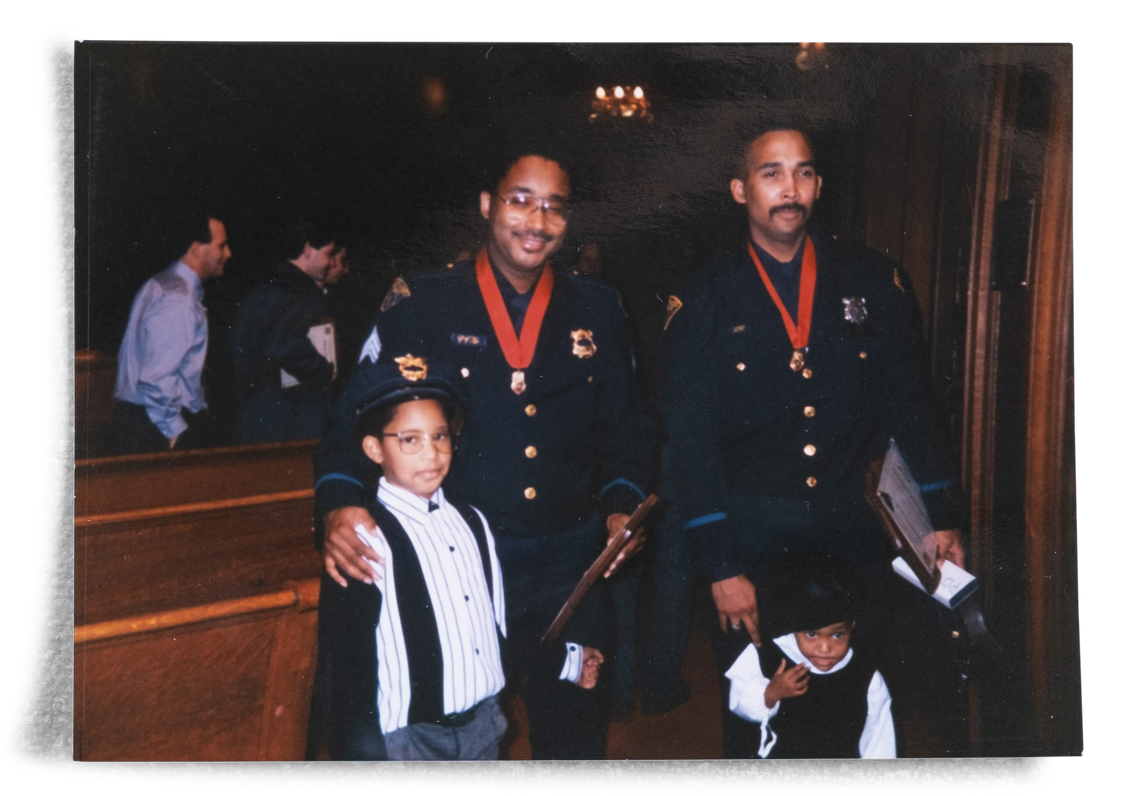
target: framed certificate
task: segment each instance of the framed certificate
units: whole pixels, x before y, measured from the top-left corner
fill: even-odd
[[[883,460],[872,464],[866,476],[865,496],[891,536],[902,557],[927,592],[933,594],[937,591],[941,578],[941,573],[937,565],[937,545],[933,533],[933,528],[918,486],[893,439]]]

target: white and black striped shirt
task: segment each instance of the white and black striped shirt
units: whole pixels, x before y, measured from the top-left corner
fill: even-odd
[[[485,534],[490,555],[492,583],[488,590],[480,552],[468,523],[445,498],[442,489],[437,490],[430,502],[381,478],[377,498],[400,523],[415,549],[427,588],[439,633],[443,668],[443,708],[446,715],[463,712],[503,689],[505,682],[500,656],[497,628],[506,636],[503,581],[493,539],[484,516],[476,510]],[[382,596],[377,633],[378,673],[378,705],[381,731],[387,734],[407,725],[412,689],[394,571],[392,550],[381,531],[378,539],[358,528],[357,535],[383,557],[383,565],[373,563],[374,581]]]

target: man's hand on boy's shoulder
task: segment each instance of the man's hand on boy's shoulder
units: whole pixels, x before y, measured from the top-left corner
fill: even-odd
[[[378,536],[377,524],[366,509],[360,507],[346,506],[329,512],[324,519],[325,534],[322,555],[326,571],[335,582],[346,588],[348,583],[344,575],[369,584],[373,583],[370,560],[383,565],[383,559],[377,552],[361,540],[356,531],[357,526],[363,527],[371,535]]]
[[[961,537],[958,529],[933,531],[937,546],[936,562],[939,567],[947,560],[964,569],[965,568],[964,551],[961,545]]]
[[[765,704],[769,710],[775,707],[776,703],[787,698],[801,695],[807,691],[809,679],[809,671],[807,663],[802,663],[790,668],[786,668],[787,660],[781,659],[780,665],[765,689]]]

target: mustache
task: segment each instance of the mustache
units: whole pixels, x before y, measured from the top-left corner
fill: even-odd
[[[518,231],[512,233],[519,236],[525,236],[529,235],[538,237],[547,242],[554,241],[556,237],[544,231],[527,230],[522,232]]]
[[[798,203],[793,202],[777,206],[770,209],[769,214],[770,218],[777,213],[790,210],[795,210],[804,215],[807,215],[807,208]]]

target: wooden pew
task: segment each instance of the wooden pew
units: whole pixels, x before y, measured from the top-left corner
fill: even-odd
[[[312,543],[312,440],[228,448],[77,461],[75,486],[76,572],[75,624],[80,625],[280,590],[286,581],[319,576],[320,562]]]
[[[75,752],[77,759],[298,759],[302,758],[315,652],[315,608],[320,559],[312,544],[312,441],[306,441],[78,461],[76,465],[76,689]]]
[[[82,760],[162,761],[169,760],[299,760],[304,758],[312,679],[315,667],[316,610],[320,579],[312,578],[269,594],[76,627],[75,631],[75,675],[74,758]]]

